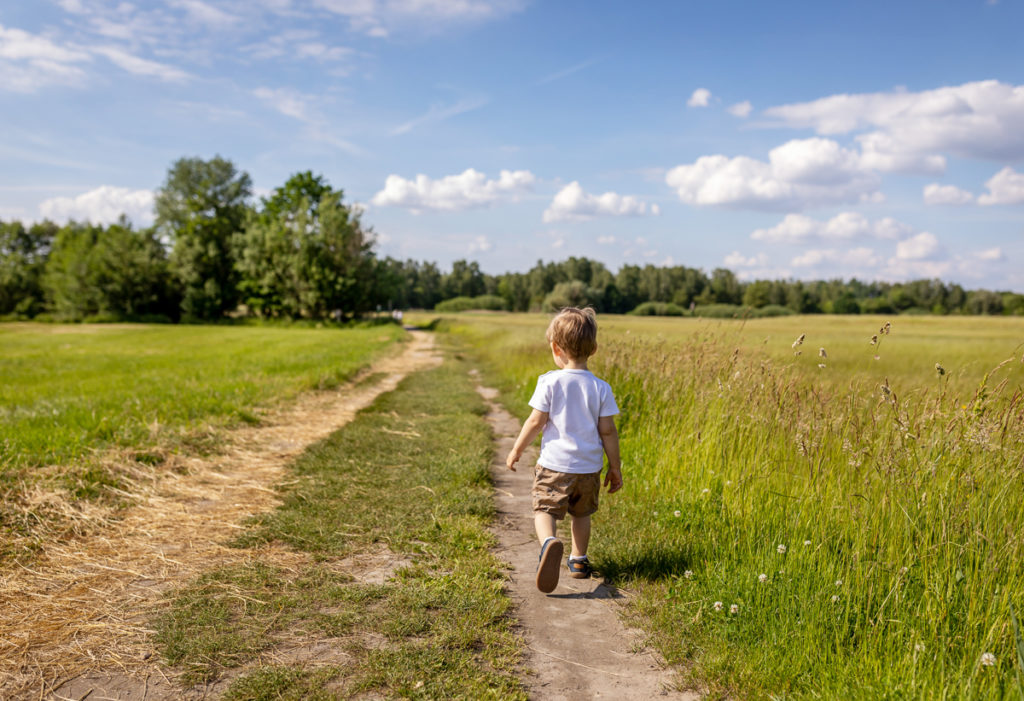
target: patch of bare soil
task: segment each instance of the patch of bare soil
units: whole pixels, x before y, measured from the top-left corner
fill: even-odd
[[[507,592],[516,606],[516,616],[526,643],[525,666],[530,670],[525,682],[531,697],[548,701],[607,698],[627,701],[666,698],[693,700],[701,698],[698,693],[677,691],[673,673],[645,643],[642,632],[624,627],[619,614],[627,595],[599,577],[580,580],[570,578],[563,563],[559,585],[550,595],[539,592],[534,581],[540,548],[534,530],[531,498],[532,468],[539,456],[535,447],[527,448],[514,473],[506,469],[505,458],[521,428],[519,421],[494,401],[498,393],[491,388],[477,387],[489,406],[487,417],[495,434],[495,456],[490,467],[496,493],[497,520],[494,532],[499,541],[499,557],[509,564]],[[568,544],[568,528],[564,521],[560,538]],[[594,528],[602,527],[598,515]]]
[[[246,550],[224,546],[243,529],[242,520],[276,506],[279,497],[272,487],[284,479],[286,466],[310,444],[324,438],[348,422],[380,394],[394,389],[405,375],[440,363],[431,335],[416,332],[403,354],[382,360],[372,367],[370,378],[383,374],[377,382],[353,382],[333,391],[310,393],[265,419],[261,426],[236,429],[227,436],[225,450],[218,456],[184,458],[179,468],[137,493],[124,495],[136,503],[112,520],[110,514],[95,516],[103,524],[88,534],[48,544],[30,566],[21,565],[0,574],[0,698],[84,698],[94,699],[200,698],[217,689],[194,689],[183,692],[160,666],[145,625],[162,605],[161,595],[207,569],[254,560],[295,569],[309,562],[309,556],[272,545]],[[383,552],[371,557],[369,566],[350,563],[356,577],[375,581],[398,567]],[[287,659],[287,647],[276,652]]]

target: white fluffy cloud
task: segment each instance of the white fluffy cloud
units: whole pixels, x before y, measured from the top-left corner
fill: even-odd
[[[699,88],[694,90],[687,102],[688,107],[706,107],[709,105],[711,97],[711,92],[704,88]]]
[[[781,222],[773,227],[755,230],[751,235],[751,239],[773,243],[798,243],[811,240],[847,240],[859,238],[897,239],[912,234],[915,230],[908,225],[888,217],[872,221],[857,212],[843,212],[827,220],[819,220],[800,214],[787,214]]]
[[[502,199],[512,199],[530,190],[537,179],[533,174],[524,170],[515,171],[501,170],[498,180],[488,180],[483,173],[470,168],[459,174],[436,179],[420,174],[411,180],[392,174],[386,178],[384,189],[375,194],[371,201],[374,206],[395,206],[407,208],[417,213],[427,210],[456,211],[489,206]]]
[[[134,190],[127,188],[104,185],[75,197],[57,197],[46,200],[39,205],[40,214],[45,218],[61,222],[69,220],[86,221],[99,224],[109,224],[115,222],[123,213],[136,225],[149,225],[153,220],[154,193],[149,190]]]
[[[852,268],[856,269],[873,268],[881,264],[883,260],[873,249],[866,247],[858,247],[842,250],[833,248],[827,249],[809,249],[791,260],[791,264],[795,267],[819,267],[825,264],[840,265],[848,269]]]
[[[763,266],[767,264],[767,254],[761,253],[751,256],[745,256],[738,251],[734,251],[724,257],[723,263],[726,267],[733,268],[742,268],[759,266]]]
[[[482,235],[477,235],[470,243],[468,247],[468,252],[471,253],[485,252],[492,249],[493,245],[487,237]]]
[[[665,179],[668,185],[675,188],[680,199],[689,204],[758,209],[802,209],[806,207],[873,200],[878,196],[879,177],[861,166],[859,154],[828,139],[812,138],[790,141],[772,150],[767,163],[744,156],[730,158],[723,155],[703,156],[692,164],[681,165],[669,170]]]
[[[1024,174],[1018,173],[1010,167],[1005,167],[988,180],[985,184],[989,192],[978,197],[978,203],[982,205],[1011,205],[1024,203]]]
[[[1004,161],[1024,158],[1024,131],[1019,127],[1024,121],[1024,86],[1009,85],[995,80],[988,80],[918,92],[895,90],[891,92],[835,95],[808,102],[777,106],[765,110],[765,114],[793,128],[812,128],[822,135],[843,134],[865,130],[858,138],[864,152],[866,166],[880,170],[936,173],[945,167],[945,153],[973,159]]]
[[[752,104],[748,101],[743,101],[738,103],[734,104],[727,108],[727,110],[730,114],[739,118],[745,118],[749,116],[752,110]]]
[[[953,185],[944,185],[937,183],[932,183],[924,187],[923,192],[923,199],[926,204],[933,205],[961,205],[973,203],[976,197],[970,192]]]
[[[645,203],[632,196],[624,196],[614,192],[607,192],[600,195],[595,195],[585,192],[578,182],[574,181],[559,191],[543,214],[543,221],[547,223],[566,220],[587,220],[597,217],[643,216],[649,213],[655,215],[660,213],[658,206]]]
[[[903,261],[911,261],[926,260],[934,258],[940,253],[941,248],[935,236],[928,232],[922,232],[896,244],[896,259]]]

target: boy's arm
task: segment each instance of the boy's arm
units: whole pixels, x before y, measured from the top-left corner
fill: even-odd
[[[613,493],[619,490],[623,484],[618,435],[613,416],[599,417],[598,424],[598,431],[606,454],[608,458],[608,470],[605,477],[604,485],[609,487],[608,492]]]
[[[548,421],[548,413],[534,409],[525,422],[519,435],[513,447],[506,457],[506,464],[509,470],[515,471],[515,464],[520,458],[526,447],[532,443]]]

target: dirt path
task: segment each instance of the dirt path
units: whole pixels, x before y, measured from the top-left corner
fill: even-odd
[[[504,460],[521,427],[519,421],[495,402],[496,390],[479,387],[479,391],[489,403],[488,418],[496,435],[496,454],[491,466],[496,492],[497,519],[496,534],[500,543],[500,557],[510,564],[508,591],[517,608],[516,615],[527,643],[526,666],[534,673],[525,680],[531,697],[548,701],[607,698],[626,701],[659,698],[694,700],[701,698],[698,694],[673,692],[673,677],[652,651],[644,648],[642,635],[638,631],[625,628],[619,618],[617,610],[625,596],[599,578],[575,580],[563,574],[554,592],[548,596],[535,589],[535,575],[539,547],[534,533],[530,495],[532,467],[538,457],[536,447],[527,448],[516,472],[507,470]],[[564,524],[559,536],[567,543],[567,531]]]
[[[379,361],[369,372],[385,375],[376,382],[347,384],[338,390],[306,394],[259,426],[230,432],[224,453],[212,458],[185,459],[181,475],[170,472],[135,498],[137,503],[91,537],[52,543],[31,566],[0,573],[0,698],[148,699],[189,697],[166,674],[159,665],[145,624],[161,607],[161,594],[207,569],[256,559],[286,567],[304,564],[309,556],[270,546],[251,549],[228,548],[224,544],[241,530],[240,522],[279,503],[272,487],[284,478],[286,466],[310,444],[331,434],[382,393],[393,390],[405,375],[440,363],[430,334],[414,333],[412,341],[401,355]]]

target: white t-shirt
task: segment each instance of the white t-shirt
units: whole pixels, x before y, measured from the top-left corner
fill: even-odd
[[[532,408],[548,413],[548,423],[544,426],[539,464],[553,471],[582,474],[601,472],[603,465],[603,447],[598,430],[598,417],[614,416],[619,413],[611,388],[608,383],[596,377],[589,370],[575,369],[563,369],[548,372],[538,378],[537,386],[529,404]]]

